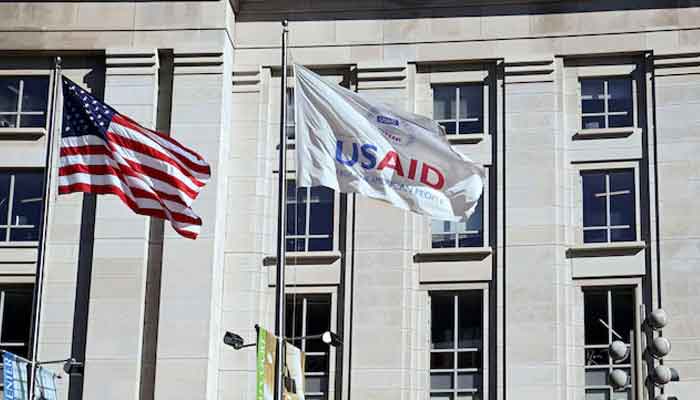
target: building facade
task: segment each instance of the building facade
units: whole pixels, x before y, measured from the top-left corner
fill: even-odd
[[[287,335],[296,336],[335,331],[344,341],[335,349],[313,340],[294,342],[306,352],[306,399],[652,399],[643,323],[648,312],[661,306],[670,316],[663,333],[674,345],[664,363],[679,370],[682,380],[665,385],[665,394],[691,400],[700,388],[700,214],[695,206],[700,195],[700,3],[695,1],[550,1],[546,0],[324,1],[208,1],[0,2],[0,264],[0,348],[26,356],[31,349],[32,294],[41,287],[37,358],[41,361],[73,357],[86,363],[83,376],[64,377],[58,384],[63,399],[251,399],[255,393],[255,351],[226,347],[221,340],[227,329],[254,341],[256,324],[273,328],[278,173],[287,176]],[[281,19],[289,19],[289,58],[360,94],[439,120],[456,149],[487,167],[486,190],[474,218],[458,223],[433,221],[360,196],[294,185],[294,120],[292,111],[284,125],[289,136],[287,172],[276,169],[282,84],[292,100],[294,79],[282,83],[280,61]],[[164,131],[206,156],[214,176],[193,206],[205,223],[197,241],[181,238],[163,221],[135,215],[114,196],[57,195],[55,178],[50,189],[45,271],[36,275],[48,136],[60,114],[52,100],[54,59],[60,55],[63,74],[146,126]],[[624,389],[613,391],[607,380],[612,369],[623,369],[630,377]],[[613,363],[606,349],[616,339],[628,345],[629,355]]]

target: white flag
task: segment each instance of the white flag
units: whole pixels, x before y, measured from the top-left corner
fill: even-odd
[[[425,117],[401,111],[395,108],[367,100],[360,95],[335,84],[327,82],[318,75],[299,65],[295,65],[295,103],[297,162],[297,186],[325,186],[341,192],[356,192],[369,197],[385,201],[397,207],[444,220],[456,220],[472,215],[483,189],[484,169],[452,148],[438,123]]]

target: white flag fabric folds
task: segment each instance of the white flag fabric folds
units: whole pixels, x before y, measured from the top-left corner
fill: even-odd
[[[358,94],[329,82],[302,66],[294,65],[297,166],[297,186],[325,186],[341,192],[354,192],[390,203],[394,206],[438,219],[457,220],[472,214],[482,193],[485,174],[482,168],[452,148],[438,123],[430,119],[369,100]]]

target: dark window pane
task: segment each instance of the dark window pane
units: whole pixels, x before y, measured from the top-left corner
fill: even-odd
[[[46,119],[45,114],[39,115],[27,115],[25,114],[21,116],[20,123],[20,127],[45,127]]]
[[[582,125],[583,129],[598,129],[605,128],[605,116],[586,116],[582,118]]]
[[[310,234],[333,234],[333,213],[334,193],[331,189],[324,187],[313,187],[311,190],[311,198],[310,196],[311,205]]]
[[[591,349],[586,349],[585,354],[586,358],[585,363],[586,366],[609,365],[609,354],[607,348],[602,348],[600,349],[596,348]]]
[[[458,352],[458,368],[481,368],[481,351],[475,351],[473,352]]]
[[[483,231],[483,195],[479,200],[476,208],[473,214],[465,221],[460,222],[459,227],[458,225],[459,232],[472,231]]]
[[[629,190],[633,192],[635,184],[634,181],[634,174],[633,170],[624,170],[620,171],[614,171],[609,173],[610,179],[610,183],[611,191]]]
[[[483,247],[483,236],[482,232],[478,232],[480,233],[459,234],[458,243],[458,247],[462,248],[465,247]]]
[[[459,348],[481,348],[482,330],[482,296],[480,291],[468,292],[459,295],[458,310],[458,319],[459,323],[458,334],[458,342]]]
[[[40,111],[45,112],[47,108],[48,90],[48,77],[23,77],[22,79],[24,83],[22,106],[22,111]]]
[[[303,297],[291,295],[287,295],[285,304],[286,306],[286,312],[285,331],[287,337],[298,337],[302,336],[302,330],[303,326],[302,324],[303,314],[302,303]],[[296,340],[292,343],[301,349],[301,344],[300,340]]]
[[[632,114],[630,113],[625,115],[610,115],[608,120],[610,128],[621,127],[629,127],[633,126],[632,118]]]
[[[585,393],[585,400],[610,400],[610,390],[608,389],[588,389]]]
[[[328,359],[327,355],[306,355],[305,362],[305,372],[326,372],[328,369],[328,365],[327,363]]]
[[[431,353],[430,358],[430,369],[454,369],[454,352],[442,352],[440,353]]]
[[[0,112],[15,112],[17,111],[19,95],[19,79],[16,77],[0,77]]]
[[[585,341],[585,345],[602,344],[609,344],[607,328],[598,320],[602,320],[607,325],[607,293],[602,291],[586,291],[584,294],[584,319]]]
[[[608,241],[607,230],[605,229],[598,229],[594,230],[584,230],[584,243],[599,243]]]
[[[447,349],[454,348],[454,295],[446,295],[436,294],[431,296],[431,348],[436,349]]]
[[[614,112],[626,111],[630,116],[632,113],[632,83],[631,79],[610,79],[608,82],[608,90],[610,98],[609,101],[609,111]]]
[[[456,132],[456,123],[454,122],[440,122],[440,125],[444,127],[446,135],[447,134],[455,134]]]
[[[16,124],[17,120],[16,115],[0,115],[0,128],[13,128],[17,127]]]
[[[287,251],[292,251],[290,252],[299,251],[297,252],[305,251],[305,243],[304,239],[287,239],[286,242],[286,247]]]
[[[308,243],[308,247],[307,251],[329,251],[333,250],[333,245],[332,238],[312,238],[314,239],[309,239]]]
[[[330,330],[331,318],[330,300],[327,296],[307,297],[306,335],[318,335]],[[328,352],[328,345],[324,343],[320,339],[306,340],[306,352]]]
[[[459,133],[462,134],[483,133],[483,126],[481,120],[477,121],[460,121],[459,126]]]
[[[635,216],[634,194],[632,192],[628,193],[611,195],[610,200],[610,221],[611,225],[625,225],[634,226]]]
[[[634,226],[631,227],[624,229],[612,229],[610,235],[610,242],[631,241],[636,241],[636,232]]]
[[[9,205],[10,183],[10,174],[8,173],[0,172],[0,225],[4,225],[7,224],[8,209]],[[4,241],[4,236],[0,236],[0,241]]]
[[[480,374],[475,373],[460,372],[462,373],[458,373],[457,381],[459,389],[476,389],[480,387]]]
[[[456,234],[432,234],[432,248],[452,248],[456,247]]]
[[[431,373],[431,379],[430,389],[453,389],[453,373]]]
[[[593,98],[595,99],[582,99],[582,111],[584,114],[595,113],[604,113],[604,99]]]
[[[28,229],[22,229],[17,231],[17,236],[10,239],[19,241],[24,240],[37,240],[43,202],[43,188],[42,184],[43,180],[43,175],[37,172],[15,173],[13,208],[11,220],[11,225],[25,227]],[[14,228],[10,233],[15,236]]]
[[[2,330],[2,337],[0,340],[4,343],[28,343],[29,339],[32,308],[32,289],[10,289],[5,292],[5,301],[3,313]]]
[[[604,94],[604,81],[600,79],[581,79],[581,92],[582,96],[586,97],[587,96],[591,96],[595,98],[598,98]]]
[[[623,337],[623,342],[630,344],[630,333],[634,330],[635,326],[634,322],[635,318],[634,293],[630,290],[612,290],[612,326],[613,330]]]
[[[456,89],[452,86],[435,86],[433,89],[433,102],[434,104],[433,117],[438,120],[445,119],[455,119],[456,115]]]
[[[599,195],[606,192],[605,183],[605,174],[601,172],[588,172],[582,173],[583,191],[583,227],[602,226],[606,226],[606,198]]]
[[[471,118],[479,118],[480,120],[483,115],[483,85],[469,85],[460,87],[460,99],[459,116],[460,120]]]

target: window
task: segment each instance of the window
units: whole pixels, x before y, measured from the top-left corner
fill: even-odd
[[[483,317],[482,290],[459,292],[431,292],[431,339],[430,362],[430,398],[435,400],[480,399],[482,395],[482,355]]]
[[[447,134],[471,134],[484,132],[484,123],[483,116],[484,112],[483,97],[484,84],[470,84],[457,86],[451,85],[437,85],[433,87],[433,118],[444,127]]]
[[[0,76],[0,128],[42,128],[46,126],[47,118],[48,90],[49,84],[49,77],[34,76]]]
[[[633,105],[632,78],[587,78],[581,80],[582,129],[593,129],[627,127],[633,126]]]
[[[38,171],[0,171],[0,242],[15,241],[38,241],[40,220],[43,209],[43,173]]]
[[[592,243],[630,241],[636,240],[635,207],[634,170],[630,169],[622,170],[598,171],[582,171],[583,193],[583,223],[584,243]]]
[[[286,124],[285,128],[287,136],[287,139],[291,141],[295,140],[295,99],[295,93],[293,88],[287,88],[286,101],[287,107],[286,120]]]
[[[468,219],[464,219],[458,222],[438,220],[433,220],[432,225],[432,248],[452,248],[475,247],[480,247],[484,245],[483,214],[483,201],[484,195],[479,200],[473,215]]]
[[[287,224],[286,247],[287,251],[299,252],[310,251],[329,251],[333,249],[334,212],[334,190],[324,187],[307,187],[297,188],[294,180],[289,180],[287,184]]]
[[[633,288],[597,288],[593,289],[584,289],[585,370],[585,384],[586,400],[611,399],[631,399],[631,381],[628,381],[627,387],[622,391],[613,392],[613,388],[608,385],[608,376],[613,369],[622,369],[630,378],[634,372],[632,363],[633,339],[635,332],[635,297]],[[614,340],[619,340],[625,343],[630,350],[628,357],[614,364],[608,353],[608,347]]]
[[[22,357],[27,357],[30,334],[33,297],[33,290],[31,285],[20,285],[16,286],[0,287],[0,349],[9,351]]]
[[[286,337],[299,337],[311,335],[318,335],[331,330],[331,294],[317,294],[301,295],[289,294],[286,300]],[[305,353],[305,399],[310,400],[328,399],[330,354],[330,347],[320,339],[297,339],[289,341]]]

